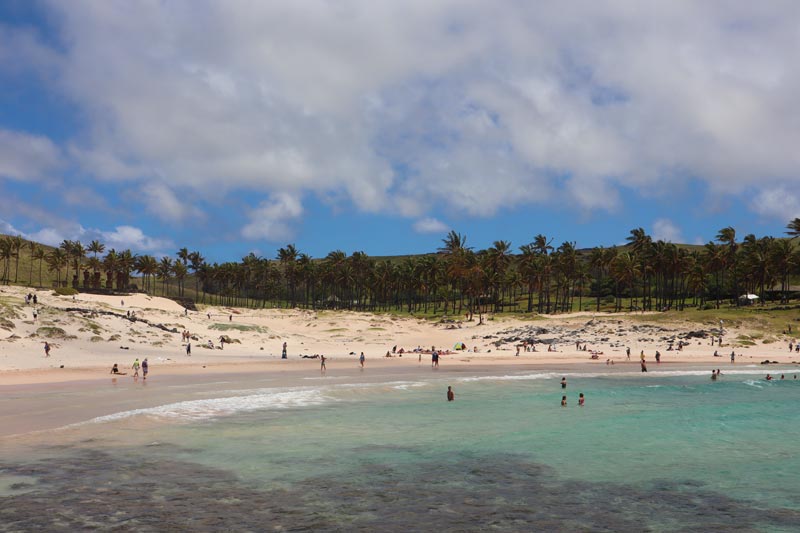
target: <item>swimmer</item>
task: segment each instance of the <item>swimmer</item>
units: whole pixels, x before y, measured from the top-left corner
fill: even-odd
[[[567,396],[562,396],[561,405],[563,407],[567,407]]]
[[[447,401],[449,402],[454,401],[454,393],[452,390],[451,386],[448,386],[447,393]]]
[[[769,374],[767,374],[765,379],[768,381],[771,381],[773,379],[771,375]]]
[[[711,373],[711,380],[717,380],[717,374],[715,370],[712,370]]]
[[[567,387],[567,382],[565,377],[562,377],[561,384],[561,388],[564,389]]]
[[[582,407],[583,407],[585,402],[585,398],[583,393],[580,393],[579,396],[578,405]]]

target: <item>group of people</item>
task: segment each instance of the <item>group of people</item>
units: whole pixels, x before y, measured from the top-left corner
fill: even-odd
[[[578,406],[583,407],[585,404],[585,398],[584,393],[579,393]],[[563,391],[567,388],[567,382],[566,377],[562,377],[560,384]],[[568,403],[567,402],[567,395],[562,395],[561,404],[562,407],[567,407]]]
[[[774,378],[768,373],[765,378],[765,380],[770,381],[772,381]],[[780,380],[784,380],[785,379],[785,375],[781,373]],[[793,377],[794,380],[797,380],[797,374],[794,374]]]
[[[139,371],[141,370],[143,379],[146,379],[149,371],[149,363],[147,358],[145,358],[140,362],[138,358],[136,358],[131,367],[133,371],[133,378],[138,379],[139,375]],[[110,374],[115,375],[127,375],[127,373],[120,372],[119,366],[116,362],[110,370]]]

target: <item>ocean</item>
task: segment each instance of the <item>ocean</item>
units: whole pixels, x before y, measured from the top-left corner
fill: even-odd
[[[145,387],[128,379],[106,386],[4,393],[0,413],[9,414],[17,401],[35,405],[38,413],[50,402],[73,415],[64,426],[0,438],[0,530],[237,531],[797,531],[800,525],[799,381],[793,368],[768,369],[781,380],[764,381],[764,367],[725,367],[719,380],[711,381],[709,367],[659,367],[641,375],[633,365],[599,366],[565,372],[497,367],[431,369],[425,365],[398,373],[375,369],[330,372],[325,378],[315,373],[289,381],[280,376],[236,376],[195,385],[182,381],[160,383],[154,375]],[[446,402],[446,386],[453,386],[455,402]],[[579,392],[585,394],[585,407],[577,406]],[[562,394],[567,396],[568,407],[560,407]],[[81,409],[93,414],[80,420]]]

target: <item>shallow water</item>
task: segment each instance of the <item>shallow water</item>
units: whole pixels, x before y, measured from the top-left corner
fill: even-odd
[[[303,386],[278,388],[252,383],[224,382],[181,400],[105,416],[53,432],[7,439],[0,479],[0,530],[134,529],[141,531],[179,529],[405,531],[494,529],[504,531],[795,531],[800,520],[800,496],[797,415],[800,380],[764,382],[762,369],[739,369],[712,383],[706,369],[644,374],[629,372],[568,372],[568,408],[560,408],[562,374],[518,370],[501,375],[441,372],[366,381],[359,375],[304,380]],[[444,402],[446,385],[454,386],[456,402]],[[587,406],[577,407],[578,392],[586,394]]]

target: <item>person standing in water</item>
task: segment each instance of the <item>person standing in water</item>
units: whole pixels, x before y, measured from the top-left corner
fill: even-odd
[[[567,397],[565,394],[563,397],[562,395],[561,406],[563,407],[567,407]]]
[[[583,407],[585,403],[585,398],[583,393],[580,393],[579,396],[578,405],[581,407]]]
[[[561,388],[564,389],[568,386],[567,385],[566,377],[562,377],[561,384]]]
[[[142,371],[143,375],[143,379],[146,379],[149,369],[148,359],[146,358],[145,357],[141,364]]]
[[[448,386],[447,393],[447,401],[450,402],[454,401],[454,393],[451,387],[452,386]]]
[[[321,363],[321,372],[322,374],[326,373],[326,358],[324,355],[320,355]]]
[[[362,369],[364,368],[365,358],[364,352],[362,351],[359,358],[360,366]]]
[[[642,359],[641,362],[641,372],[645,373],[647,370],[646,363],[644,359]]]
[[[139,374],[140,363],[138,359],[139,358],[136,358],[131,368],[133,369],[133,376],[134,378],[138,378]]]

